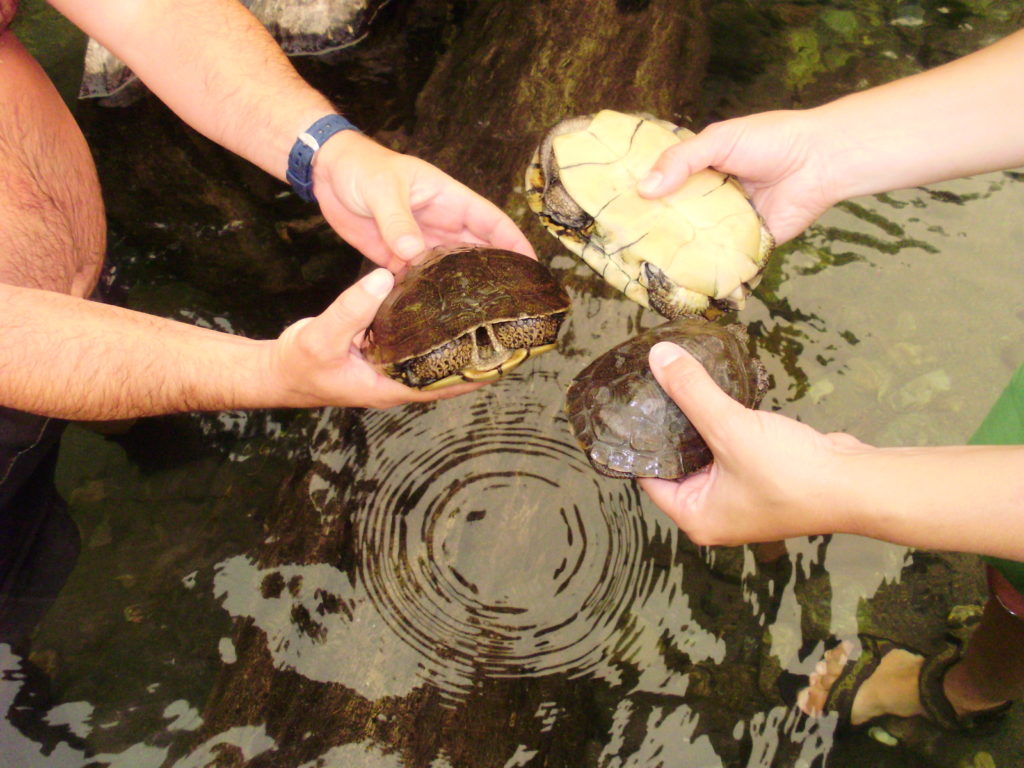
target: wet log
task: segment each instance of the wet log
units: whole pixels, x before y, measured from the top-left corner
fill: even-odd
[[[595,3],[578,0],[571,2],[481,2],[422,91],[417,102],[417,124],[406,145],[409,150],[428,159],[513,213],[522,212],[522,180],[526,160],[544,132],[563,118],[607,108],[650,113],[680,125],[701,120],[700,88],[710,51],[704,0],[633,0],[601,0]]]
[[[409,678],[401,648],[366,648],[353,633],[351,654],[365,654],[360,685],[320,679],[303,665],[316,653],[329,659],[339,616],[358,628],[361,608],[347,600],[348,587],[312,584],[312,573],[294,567],[320,563],[347,575],[348,585],[366,577],[367,542],[353,522],[354,505],[371,503],[383,480],[360,474],[373,439],[358,416],[337,411],[318,432],[319,438],[345,445],[346,462],[329,470],[329,490],[323,489],[324,466],[297,477],[267,521],[268,543],[224,583],[246,581],[264,607],[284,601],[290,629],[271,638],[264,619],[242,618],[234,640],[238,660],[225,667],[205,708],[203,728],[186,748],[209,747],[234,728],[253,727],[270,747],[255,752],[224,744],[217,765],[250,766],[349,765],[458,766],[551,765],[594,765],[605,748],[615,711],[634,712],[620,729],[640,740],[657,702],[637,694],[635,707],[623,703],[612,682],[595,677],[582,685],[573,674],[533,674],[519,678],[477,670],[468,673],[466,689],[454,696],[443,685],[417,684],[406,692],[395,690],[395,679]],[[699,91],[709,48],[703,0],[633,2],[606,0],[501,0],[452,5],[451,43],[417,98],[414,122],[402,129],[377,134],[390,145],[428,159],[508,210],[550,255],[559,246],[530,221],[522,195],[525,167],[543,132],[562,118],[608,108],[651,113],[685,125],[699,112]],[[655,568],[680,568],[684,559],[702,583],[695,591],[715,594],[716,610],[738,622],[749,615],[738,606],[739,593],[711,583],[695,549],[679,550],[667,536],[643,555]],[[715,742],[725,755],[736,750],[732,729],[740,714],[729,713]],[[747,692],[756,685],[754,666],[735,664],[732,685]],[[672,668],[708,685],[686,653],[677,653]],[[460,664],[457,648],[446,649],[441,641],[417,651]],[[309,649],[285,664],[279,655],[282,645],[305,646]],[[618,486],[631,500],[623,506],[639,506],[634,489]],[[622,675],[633,681],[640,671],[624,662]],[[543,396],[558,409],[557,386]],[[532,508],[506,511],[525,520]],[[541,727],[547,711],[556,727]],[[398,502],[397,515],[415,499]]]

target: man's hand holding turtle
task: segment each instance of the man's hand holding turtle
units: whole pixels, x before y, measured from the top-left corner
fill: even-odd
[[[345,291],[320,316],[302,319],[286,329],[277,340],[267,344],[263,371],[270,388],[281,396],[273,399],[283,405],[296,407],[343,406],[385,408],[408,402],[436,400],[462,394],[480,385],[461,384],[429,392],[407,387],[381,374],[365,360],[360,350],[366,328],[370,325],[381,303],[392,288],[394,277],[385,269],[376,269]]]
[[[317,154],[313,164],[314,192],[326,219],[343,238],[376,263],[396,273],[426,249],[440,244],[469,243],[487,244],[533,256],[534,252],[528,241],[508,216],[496,206],[426,161],[390,150],[356,131],[343,131],[326,142]]]

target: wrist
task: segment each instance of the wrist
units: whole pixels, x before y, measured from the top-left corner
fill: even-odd
[[[359,129],[344,117],[336,113],[329,113],[315,120],[304,130],[299,133],[289,152],[285,178],[299,197],[308,202],[316,202],[314,191],[314,163],[322,147],[340,134],[351,133],[360,133]]]
[[[819,193],[826,209],[840,202],[861,194],[866,194],[864,174],[866,169],[872,168],[870,149],[849,125],[843,125],[844,118],[840,100],[800,112],[803,122],[802,131],[807,152],[806,163],[816,169],[816,175],[819,180]]]
[[[254,376],[254,388],[262,402],[261,407],[286,408],[306,408],[324,405],[323,401],[314,394],[314,389],[311,385],[317,378],[315,367],[307,364],[312,352],[300,331],[316,318],[308,317],[299,320],[286,328],[277,339],[261,341],[257,366],[258,373]]]
[[[844,433],[836,433],[826,436],[831,444],[828,459],[817,472],[819,514],[827,516],[822,532],[852,534],[873,537],[880,524],[875,518],[885,512],[885,506],[874,495],[879,486],[879,478],[873,474],[879,448],[862,443],[852,436]]]
[[[377,146],[375,142],[364,134],[356,131],[344,131],[336,135],[317,152],[312,161],[312,171],[313,187],[319,200],[330,194],[330,190],[337,182],[337,170],[352,170],[362,155],[368,151],[368,145]]]

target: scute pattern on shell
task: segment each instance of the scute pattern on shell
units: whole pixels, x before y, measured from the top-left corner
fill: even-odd
[[[477,245],[435,247],[418,263],[407,270],[381,305],[368,332],[366,356],[389,376],[412,386],[425,386],[466,369],[478,351],[488,344],[510,350],[531,350],[553,344],[571,300],[548,268],[523,254]]]
[[[701,319],[687,318],[672,321],[645,332],[606,352],[577,375],[568,390],[566,407],[571,428],[595,469],[604,474],[616,477],[657,477],[665,479],[679,479],[700,470],[711,461],[711,454],[706,444],[689,420],[658,384],[648,366],[647,357],[650,348],[659,341],[670,341],[681,345],[697,358],[723,390],[746,407],[757,408],[767,388],[767,375],[761,361],[748,352],[746,331],[739,325],[718,326]]]
[[[603,110],[592,116],[568,118],[551,129],[541,142],[526,173],[527,201],[549,232],[629,298],[670,318],[705,312],[712,306],[741,309],[750,290],[757,284],[775,243],[738,181],[710,168],[692,174],[676,192],[654,200],[639,197],[635,187],[663,151],[693,133],[652,117]]]

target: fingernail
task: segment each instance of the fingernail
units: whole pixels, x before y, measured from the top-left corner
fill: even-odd
[[[649,354],[649,359],[652,366],[664,367],[679,359],[683,354],[684,350],[676,344],[669,342],[659,342],[652,347]]]
[[[640,193],[647,194],[654,194],[660,186],[664,177],[660,172],[651,172],[637,184],[637,188]]]
[[[373,271],[363,280],[363,288],[370,294],[378,298],[385,298],[389,293],[393,284],[393,279],[391,273],[386,269],[381,268]]]
[[[419,254],[425,248],[422,240],[414,235],[403,235],[395,243],[394,248],[396,253],[405,260],[411,259]]]

